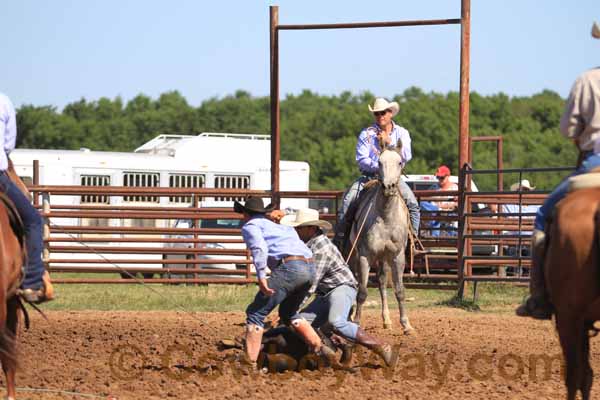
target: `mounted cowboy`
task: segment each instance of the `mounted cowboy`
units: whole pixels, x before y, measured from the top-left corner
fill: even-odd
[[[42,259],[43,242],[42,237],[42,219],[38,211],[34,208],[29,199],[23,192],[24,185],[20,188],[14,180],[21,181],[15,174],[9,159],[9,153],[15,148],[17,135],[16,116],[14,106],[7,96],[0,92],[0,142],[4,149],[0,153],[0,191],[6,195],[14,204],[22,220],[25,230],[27,257],[27,262],[24,268],[24,278],[21,286],[20,295],[28,302],[37,304],[53,299],[53,290],[48,273],[45,269]]]
[[[551,319],[553,307],[548,300],[545,285],[543,270],[546,241],[545,231],[547,219],[551,217],[556,204],[567,195],[570,177],[586,173],[600,166],[600,66],[582,73],[576,80],[571,89],[565,110],[560,121],[560,131],[566,137],[572,140],[579,150],[579,158],[576,170],[561,182],[547,198],[542,206],[538,209],[534,224],[534,230],[532,234],[532,266],[530,282],[530,297],[516,309],[516,314],[520,316],[527,316],[539,319]],[[600,26],[594,22],[591,33],[593,38],[600,39]]]
[[[397,102],[389,102],[383,98],[377,98],[372,105],[368,105],[368,109],[373,115],[375,122],[370,126],[361,130],[356,147],[356,161],[361,174],[344,193],[341,207],[338,211],[336,229],[334,241],[338,248],[342,248],[347,230],[351,225],[353,217],[352,212],[347,214],[349,207],[357,198],[365,183],[377,177],[379,160],[379,155],[382,150],[380,146],[380,138],[387,148],[400,147],[401,164],[403,168],[412,158],[411,139],[409,132],[391,119],[399,113],[399,106]],[[420,219],[420,212],[419,205],[409,186],[401,180],[399,189],[408,208],[413,232],[418,235]]]
[[[316,294],[314,300],[300,312],[300,316],[311,323],[315,329],[319,329],[326,335],[332,331],[346,339],[365,347],[381,357],[388,367],[393,365],[392,349],[390,345],[369,334],[357,324],[347,318],[356,299],[358,284],[349,267],[344,260],[340,252],[325,233],[332,228],[331,223],[319,219],[319,212],[309,208],[299,210],[294,214],[285,216],[281,219],[280,224],[294,227],[300,237],[312,251],[316,267],[316,277],[308,294]]]

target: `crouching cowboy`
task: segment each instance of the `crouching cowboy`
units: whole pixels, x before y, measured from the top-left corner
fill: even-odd
[[[300,239],[293,228],[275,223],[266,216],[274,207],[270,206],[264,207],[263,199],[256,197],[249,197],[243,205],[236,201],[234,205],[234,211],[243,214],[242,236],[250,252],[256,269],[259,291],[250,305],[246,308],[246,317],[245,350],[246,360],[250,365],[255,366],[260,352],[265,318],[275,307],[279,306],[279,315],[281,323],[288,324],[304,340],[312,351],[333,363],[334,351],[323,345],[319,336],[307,321],[300,317],[297,311],[311,286],[315,276],[315,268],[310,250]],[[271,269],[270,278],[266,277],[266,267]]]
[[[377,177],[379,165],[379,156],[381,152],[380,141],[389,147],[401,146],[401,162],[403,166],[412,159],[411,140],[409,132],[404,128],[395,123],[392,119],[399,111],[399,106],[397,102],[389,102],[382,98],[377,98],[372,106],[368,105],[369,110],[373,115],[375,123],[360,132],[356,148],[356,160],[361,174],[344,193],[341,206],[338,210],[336,229],[334,241],[338,248],[342,248],[346,232],[352,224],[353,212],[348,212],[351,205],[357,198],[365,183]],[[409,211],[412,229],[415,235],[419,235],[420,211],[418,203],[409,186],[401,179],[399,189]]]
[[[393,365],[391,346],[366,332],[354,322],[347,320],[357,295],[357,282],[350,269],[343,259],[340,252],[324,232],[330,230],[332,225],[328,222],[320,220],[318,211],[311,209],[300,209],[293,215],[284,216],[281,220],[281,224],[295,227],[300,238],[305,242],[312,252],[316,268],[316,278],[308,293],[316,293],[316,297],[306,308],[301,311],[300,316],[325,333],[330,330],[346,339],[363,346],[371,350],[382,358],[388,367]]]

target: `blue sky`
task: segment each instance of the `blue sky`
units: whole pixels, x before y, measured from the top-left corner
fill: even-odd
[[[121,96],[125,102],[141,92],[154,98],[168,90],[179,90],[194,107],[210,97],[223,97],[242,89],[258,97],[269,94],[269,5],[279,5],[280,24],[329,23],[451,18],[460,18],[460,0],[341,0],[219,1],[185,0],[162,1],[148,0],[20,0],[3,2],[0,13],[0,24],[3,34],[0,61],[0,90],[10,96],[15,104],[52,105],[59,108],[82,97],[91,100]],[[280,34],[281,96],[300,93],[305,88],[324,95],[338,94],[345,90],[357,93],[367,90],[384,97],[398,94],[408,87],[417,86],[426,91],[458,91],[460,26],[453,26],[315,31],[285,31]],[[590,37],[591,22],[600,19],[598,0],[579,0],[573,3],[562,0],[472,0],[471,90],[484,94],[505,93],[512,96],[530,95],[550,88],[565,98],[574,79],[580,72],[600,64],[600,41]]]

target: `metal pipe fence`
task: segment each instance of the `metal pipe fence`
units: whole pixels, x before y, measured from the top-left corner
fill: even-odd
[[[121,279],[130,275],[142,275],[147,283],[249,283],[255,280],[250,254],[245,248],[237,222],[242,216],[234,212],[231,207],[204,207],[199,200],[214,197],[244,197],[254,194],[269,199],[271,192],[239,189],[190,189],[110,187],[52,186],[35,186],[30,189],[39,200],[40,211],[46,222],[44,259],[50,271],[60,273],[90,273],[89,277],[58,277],[58,283],[131,283],[132,279]],[[428,252],[415,258],[414,275],[406,275],[408,283],[417,282],[420,288],[444,282],[486,281],[524,282],[528,279],[525,273],[530,265],[529,256],[520,254],[505,254],[506,248],[528,246],[533,217],[532,213],[482,212],[474,209],[477,204],[507,204],[540,205],[546,196],[544,192],[464,192],[465,202],[463,243],[459,242],[458,225],[460,218],[458,211],[422,211],[421,241]],[[99,194],[108,198],[151,194],[157,197],[189,196],[194,200],[189,205],[147,204],[114,205],[108,204],[75,204],[60,199]],[[281,192],[279,197],[328,200],[337,208],[342,191],[304,191],[300,192]],[[420,201],[438,202],[456,198],[462,194],[458,191],[421,190],[414,192]],[[202,221],[232,220],[235,225],[225,228],[204,228]],[[508,268],[517,267],[523,273],[508,277],[501,268]],[[320,217],[335,223],[336,212],[328,212]],[[189,220],[191,224],[182,228],[174,223],[179,220]],[[521,170],[484,170],[485,173],[513,172]],[[458,256],[461,245],[464,249],[463,257]],[[99,278],[93,274],[102,274],[107,276]],[[480,253],[487,248],[488,254]],[[436,223],[442,226],[431,227]]]

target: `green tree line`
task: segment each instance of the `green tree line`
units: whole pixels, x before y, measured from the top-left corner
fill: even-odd
[[[204,101],[199,107],[191,106],[178,91],[163,93],[157,100],[141,94],[126,103],[120,98],[91,101],[83,99],[69,104],[60,112],[55,107],[24,105],[18,109],[17,121],[19,130],[18,147],[45,149],[77,149],[85,147],[95,150],[130,151],[159,134],[197,134],[203,132],[229,132],[255,134],[267,134],[270,130],[270,102],[268,97],[253,97],[250,93],[240,90],[233,95]],[[337,96],[325,96],[306,90],[297,95],[289,95],[281,100],[281,159],[307,161],[311,165],[311,189],[343,189],[359,174],[354,159],[356,139],[361,129],[374,121],[366,106],[376,97],[370,92],[355,94],[344,92]],[[577,154],[575,147],[562,137],[558,128],[565,101],[557,93],[547,90],[529,97],[510,97],[504,94],[483,96],[473,92],[470,97],[470,136],[503,136],[503,159],[505,168],[521,168],[575,165]],[[405,170],[406,174],[432,174],[440,164],[447,164],[455,174],[458,167],[458,93],[426,93],[415,86],[392,98],[400,104],[400,113],[393,119],[410,131],[414,157]],[[478,169],[496,169],[496,147],[490,143],[473,143],[473,168]],[[550,189],[559,181],[561,173],[537,173],[523,175],[541,189]],[[496,175],[475,176],[479,188],[492,189],[496,186]],[[520,176],[513,174],[504,177],[505,189]]]

